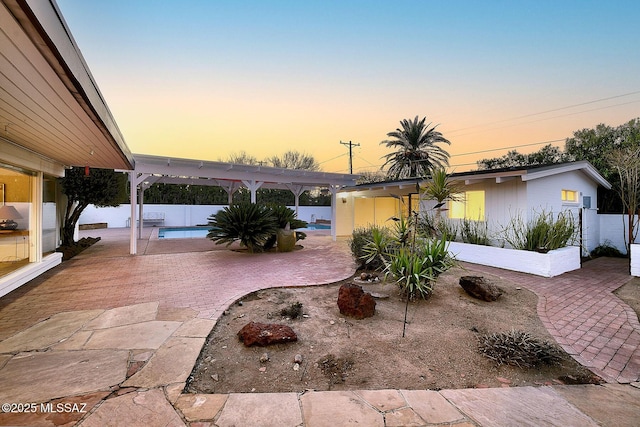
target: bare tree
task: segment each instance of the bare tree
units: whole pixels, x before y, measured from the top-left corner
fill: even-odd
[[[220,159],[220,161],[225,161],[231,163],[237,164],[252,165],[257,165],[260,163],[257,158],[253,156],[243,150],[236,153],[233,153],[229,155],[227,160]]]
[[[635,240],[638,233],[640,218],[636,218],[636,215],[640,215],[640,146],[632,146],[613,150],[607,156],[607,161],[616,171],[619,176],[620,181],[617,189],[622,200],[624,211],[628,216],[628,234],[625,235],[625,243],[628,255],[630,252],[630,246]]]
[[[267,159],[267,163],[274,167],[282,168],[315,171],[320,171],[320,166],[312,155],[307,154],[296,151],[287,151],[281,156],[273,156]]]

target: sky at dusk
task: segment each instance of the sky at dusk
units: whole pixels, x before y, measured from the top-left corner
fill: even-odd
[[[353,172],[378,169],[388,149],[378,143],[404,119],[426,116],[452,144],[444,147],[452,155],[450,162],[456,172],[474,169],[478,158],[501,156],[512,146],[524,153],[540,149],[546,141],[561,146],[574,131],[603,123],[616,126],[640,116],[640,25],[640,1],[401,1],[199,0],[56,0],[131,151],[137,153],[208,160],[226,160],[230,154],[244,151],[260,159],[294,150],[312,154],[326,172],[348,172],[348,150],[340,141],[361,144],[354,149]]]

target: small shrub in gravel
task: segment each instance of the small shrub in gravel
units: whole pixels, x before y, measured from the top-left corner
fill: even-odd
[[[295,302],[284,308],[280,311],[281,316],[290,318],[291,319],[296,319],[302,316],[303,312],[303,307],[302,303],[298,302]]]
[[[486,357],[494,361],[499,365],[507,364],[524,368],[529,368],[538,366],[544,364],[549,365],[558,364],[562,360],[561,353],[557,347],[549,342],[537,339],[526,332],[512,330],[509,332],[502,332],[481,336],[479,339],[479,351]]]

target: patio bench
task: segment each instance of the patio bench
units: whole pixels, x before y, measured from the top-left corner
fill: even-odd
[[[143,226],[147,224],[155,226],[164,224],[165,216],[165,212],[143,212]],[[127,227],[130,227],[131,222],[131,218],[127,218]]]

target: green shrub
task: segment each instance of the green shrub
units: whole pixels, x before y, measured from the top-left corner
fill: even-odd
[[[278,226],[277,222],[270,209],[266,206],[243,202],[226,207],[208,218],[210,229],[207,237],[217,244],[227,244],[227,246],[237,241],[251,252],[260,252],[264,250],[265,242],[276,233]]]
[[[429,213],[420,216],[417,221],[416,228],[419,235],[423,237],[438,237],[447,236],[448,241],[455,241],[458,233],[458,227],[455,222],[443,217],[439,217]]]
[[[473,244],[490,246],[488,228],[488,223],[485,221],[476,221],[465,218],[461,224],[460,231],[463,242]]]
[[[616,247],[612,246],[610,241],[607,240],[602,244],[593,249],[590,254],[591,257],[627,257],[619,251]]]
[[[552,213],[543,211],[532,220],[525,224],[520,215],[511,218],[510,222],[504,231],[504,238],[514,249],[518,249],[531,251],[546,252],[566,246],[574,241],[578,229],[572,214],[568,211],[560,212],[555,220]]]
[[[291,319],[297,319],[303,315],[303,304],[298,301],[291,304],[285,308],[281,309],[280,314],[281,316],[290,318]]]
[[[367,267],[377,270],[384,268],[384,262],[382,258],[374,256],[373,251],[374,247],[378,248],[381,254],[387,250],[382,248],[384,245],[383,240],[390,239],[388,229],[372,225],[365,227],[359,227],[354,230],[349,241],[351,251],[354,258],[359,264],[359,269]]]
[[[479,338],[479,350],[482,355],[494,361],[499,365],[507,364],[524,368],[529,368],[538,366],[544,364],[550,365],[559,363],[561,360],[561,353],[556,346],[546,341],[542,341],[533,337],[528,333],[520,331],[512,330],[509,332],[504,332],[485,335]]]
[[[401,293],[410,300],[417,298],[427,299],[432,295],[435,282],[438,276],[452,267],[454,263],[448,252],[448,241],[445,237],[438,239],[421,239],[416,242],[414,247],[402,246],[388,254],[389,260],[386,266],[386,276],[391,275],[399,286]]]

